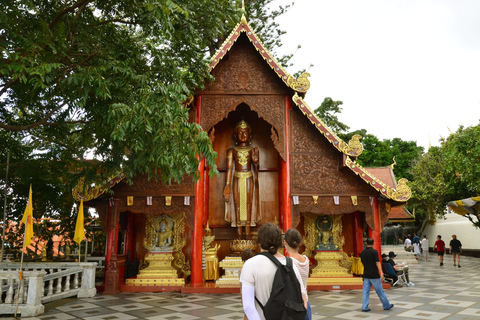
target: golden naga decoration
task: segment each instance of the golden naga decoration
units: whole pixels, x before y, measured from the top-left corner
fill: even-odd
[[[354,155],[359,156],[363,151],[363,147],[359,139],[363,139],[361,135],[355,134],[348,143],[348,145],[344,146],[343,150],[342,150],[345,154],[350,155]]]
[[[309,76],[312,76],[307,72],[303,72],[296,80],[293,76],[289,75],[288,74],[287,84],[289,87],[296,91],[301,93],[305,93],[309,90],[310,86],[310,82],[308,79]]]
[[[399,201],[407,201],[411,196],[411,189],[405,184],[409,181],[408,180],[404,178],[403,178],[399,180],[397,185],[396,190],[392,189],[391,188],[387,189],[387,194],[393,199]]]
[[[390,166],[390,167],[392,170],[393,171],[394,170],[394,166],[397,164],[395,159],[395,155],[393,158],[393,162]]]

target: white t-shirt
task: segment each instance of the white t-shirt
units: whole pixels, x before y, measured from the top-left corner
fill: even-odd
[[[419,245],[415,242],[413,245],[414,251],[414,253],[418,254],[416,255],[421,255],[420,249]]]
[[[412,244],[411,240],[408,238],[406,238],[405,241],[405,247],[410,247]]]
[[[262,255],[257,255],[247,260],[244,264],[240,277],[240,282],[244,285],[254,286],[255,290],[255,296],[264,306],[268,301],[270,295],[277,266],[268,258]],[[307,293],[298,269],[293,263],[293,269],[301,286],[302,295]],[[263,313],[263,311],[255,300],[255,307],[262,320],[265,320]],[[284,265],[286,265],[286,257],[281,258],[275,257]]]
[[[428,251],[429,249],[429,243],[427,238],[423,238],[421,241],[421,247],[425,252],[425,250]]]

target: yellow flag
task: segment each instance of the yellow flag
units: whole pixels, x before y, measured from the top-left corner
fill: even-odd
[[[25,247],[26,247],[31,244],[31,239],[33,236],[33,215],[32,194],[32,187],[30,186],[28,203],[24,212],[24,213],[23,217],[21,221],[25,224]]]
[[[80,205],[78,211],[77,219],[76,224],[74,237],[74,241],[79,244],[81,243],[85,236],[84,227],[84,216],[83,203],[83,199],[81,199]]]

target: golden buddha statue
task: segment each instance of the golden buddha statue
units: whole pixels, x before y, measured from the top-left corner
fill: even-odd
[[[205,230],[205,236],[203,237],[206,268],[204,271],[204,280],[216,280],[220,277],[219,272],[219,263],[217,253],[220,247],[219,243],[213,244],[215,236],[211,235],[211,230],[209,227],[208,221]]]
[[[223,193],[225,199],[226,205],[225,219],[230,222],[232,227],[237,227],[237,233],[240,237],[243,232],[242,227],[245,227],[245,235],[250,235],[250,227],[255,225],[261,218],[258,175],[259,163],[259,151],[257,147],[250,146],[251,142],[251,127],[243,120],[237,124],[235,131],[235,137],[237,141],[237,147],[227,149],[226,163],[227,161],[226,182]],[[233,209],[231,206],[231,197],[233,193]]]

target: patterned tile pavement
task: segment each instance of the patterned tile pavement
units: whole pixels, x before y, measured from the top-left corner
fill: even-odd
[[[361,319],[370,320],[390,319],[394,320],[407,319],[428,319],[433,320],[446,319],[465,320],[480,319],[480,258],[461,257],[461,268],[454,267],[451,255],[445,255],[445,265],[440,268],[436,254],[431,254],[429,261],[410,265],[410,279],[416,285],[408,287],[396,287],[386,291],[388,299],[396,306],[387,312],[383,310],[380,301],[373,291],[370,296],[370,307],[372,311],[367,313],[361,312],[362,290],[320,291],[308,292],[313,312],[313,319]],[[166,320],[195,320],[199,319],[220,320],[243,320],[240,294],[192,294],[170,293],[121,293],[113,296],[98,295],[92,298],[76,299],[67,299],[47,304],[45,313],[37,317],[21,318],[27,320],[59,320],[80,319],[127,320],[131,319]]]

